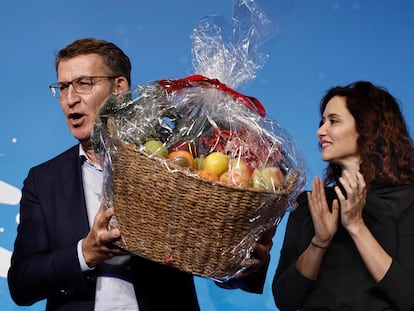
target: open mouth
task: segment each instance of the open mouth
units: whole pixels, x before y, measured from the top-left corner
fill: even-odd
[[[68,119],[72,126],[76,127],[81,126],[82,118],[83,120],[84,115],[79,113],[73,113],[68,115]]]
[[[80,119],[83,115],[79,113],[74,113],[69,115],[69,119],[73,119],[76,120]]]

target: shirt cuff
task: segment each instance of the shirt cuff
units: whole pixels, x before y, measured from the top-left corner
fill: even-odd
[[[83,272],[95,269],[93,268],[91,268],[87,265],[83,255],[82,249],[82,245],[83,239],[81,240],[79,240],[77,246],[77,251],[79,263],[82,271]]]

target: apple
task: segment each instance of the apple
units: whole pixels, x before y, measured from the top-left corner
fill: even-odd
[[[239,170],[248,175],[249,176],[251,176],[253,172],[252,168],[251,167],[247,162],[246,160],[240,157],[238,157],[230,160],[229,167],[230,170]]]
[[[182,140],[178,141],[168,148],[169,153],[170,152],[178,150],[181,150],[189,152],[195,159],[197,156],[197,149],[196,144],[192,141],[187,141]]]
[[[149,140],[144,144],[144,148],[151,152],[153,154],[160,157],[165,158],[166,158],[168,154],[168,150],[167,149],[161,141],[157,140]]]
[[[229,159],[229,157],[225,154],[221,152],[216,151],[209,154],[205,157],[203,170],[208,171],[214,173],[218,176],[219,176],[228,169]]]
[[[272,191],[276,191],[283,184],[284,180],[284,175],[280,169],[276,167],[267,167],[263,168],[255,168],[252,175],[253,187],[260,190]]]
[[[220,175],[220,181],[230,185],[234,185],[240,187],[246,188],[251,186],[252,185],[252,181],[251,177],[248,172],[240,169],[232,169],[225,172]]]

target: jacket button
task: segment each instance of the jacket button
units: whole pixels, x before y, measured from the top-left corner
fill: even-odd
[[[60,293],[63,297],[64,296],[68,295],[70,291],[67,289],[60,289]]]

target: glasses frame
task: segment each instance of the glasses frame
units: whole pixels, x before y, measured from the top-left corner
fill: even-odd
[[[68,95],[66,94],[65,96],[61,96],[61,89],[64,85],[64,89],[68,89],[71,84],[72,86],[74,91],[78,94],[88,94],[92,92],[93,90],[93,86],[99,81],[92,81],[95,79],[114,79],[120,76],[118,75],[116,76],[81,76],[72,80],[73,81],[65,82],[57,82],[49,85],[49,88],[51,92],[53,97],[58,98],[64,98]],[[82,80],[83,79],[90,79],[90,90],[86,91],[79,91],[75,85],[78,85],[75,83]]]

